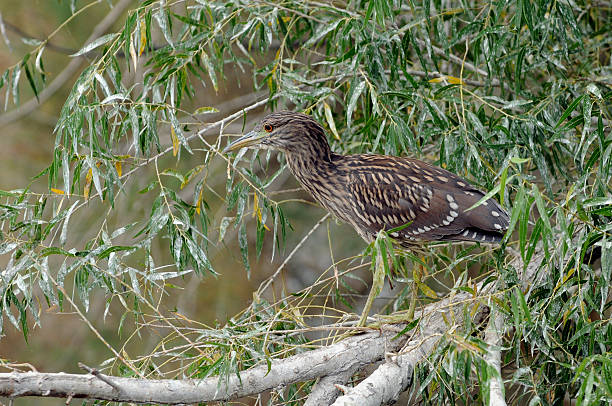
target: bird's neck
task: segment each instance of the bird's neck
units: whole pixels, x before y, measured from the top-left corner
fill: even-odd
[[[295,154],[287,153],[287,162],[291,171],[305,190],[309,192],[316,201],[323,207],[339,218],[347,222],[351,223],[351,218],[346,216],[350,211],[350,207],[346,207],[349,202],[347,198],[341,199],[346,190],[346,174],[341,163],[343,156],[337,154],[331,153],[325,157],[300,154]]]
[[[317,174],[326,173],[325,170],[333,166],[332,159],[332,153],[328,150],[324,153],[307,153],[296,151],[285,151],[286,159],[291,172],[295,175],[302,184],[309,183],[311,177],[316,177]]]
[[[302,181],[300,174],[306,176],[320,174],[331,164],[333,155],[323,129],[319,124],[313,121],[302,123],[299,131],[302,135],[295,138],[290,145],[285,146],[284,151],[286,155],[288,164],[291,170],[298,179]]]

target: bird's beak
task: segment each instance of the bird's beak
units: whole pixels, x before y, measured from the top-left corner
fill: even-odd
[[[226,147],[222,152],[225,153],[245,147],[253,146],[259,143],[261,139],[265,138],[267,136],[264,134],[262,134],[255,131],[251,131],[233,142]]]

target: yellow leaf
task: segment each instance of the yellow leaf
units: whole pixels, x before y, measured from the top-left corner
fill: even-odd
[[[442,75],[442,76],[434,78],[430,80],[429,79],[429,83],[438,83],[442,82],[447,81],[452,84],[459,84],[463,85],[464,83],[461,79],[453,76],[446,75]]]
[[[457,8],[453,9],[450,9],[445,11],[440,14],[442,15],[450,15],[459,14],[464,12],[464,9],[462,8]]]
[[[137,68],[137,57],[136,52],[133,41],[130,41],[129,52],[132,59],[133,65],[135,71]]]
[[[55,313],[57,311],[58,307],[56,304],[53,304],[52,306],[47,309],[46,310],[47,313]]]
[[[568,309],[564,312],[563,317],[563,325],[565,325],[572,309]]]
[[[272,77],[274,76],[270,75],[267,81],[268,85],[268,88],[271,89],[273,88],[273,84]]]
[[[173,147],[173,156],[176,156],[178,153],[180,145],[179,142],[178,138],[173,127],[170,128],[171,132],[171,136]]]
[[[450,324],[448,319],[447,318],[445,313],[441,313],[442,318],[446,325],[449,325]]]
[[[436,293],[429,287],[425,284],[421,283],[418,284],[420,291],[428,297],[433,299],[437,299],[438,298]]]
[[[65,193],[64,191],[59,189],[53,188],[51,188],[51,191],[56,194],[60,195],[64,195]]]
[[[258,194],[254,194],[254,200],[253,217],[257,216],[257,217],[259,221],[267,231],[271,231],[270,230],[263,222],[262,211],[260,206],[259,205],[259,199],[257,195]]]
[[[84,195],[85,199],[88,199],[89,197],[92,181],[93,176],[92,171],[92,169],[90,168],[86,176],[85,184],[84,189]]]
[[[201,212],[201,205],[203,190],[205,188],[201,187],[198,195],[198,199],[196,205],[196,213],[199,215]]]
[[[191,323],[191,320],[187,317],[177,312],[174,312],[175,315],[179,318],[187,322]]]
[[[208,106],[204,106],[195,110],[194,114],[198,114],[215,113],[219,112],[219,110],[217,108]]]
[[[115,162],[115,166],[118,176],[121,177],[122,175],[122,166],[121,161],[117,161]]]
[[[450,76],[446,76],[447,80],[452,84],[459,84],[463,85],[464,83],[461,79],[456,77]]]
[[[576,267],[574,267],[569,270],[569,272],[564,276],[563,281],[563,283],[566,283],[572,276],[575,272],[576,271]]]
[[[145,22],[143,18],[141,18],[140,23],[140,46],[138,56],[142,55],[146,46],[147,42],[146,31],[146,27]]]
[[[324,106],[325,116],[328,124],[336,140],[340,140],[339,134],[338,134],[332,114],[332,112],[330,106],[325,102],[324,101]]]
[[[258,197],[256,193],[255,192],[253,199],[253,212],[252,217],[255,217],[259,210],[258,203]]]
[[[189,172],[188,176],[186,176],[183,182],[180,186],[180,189],[182,189],[197,175],[204,169],[205,169],[205,165],[197,165],[193,170]]]

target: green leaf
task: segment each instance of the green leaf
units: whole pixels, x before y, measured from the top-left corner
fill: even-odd
[[[327,122],[336,140],[340,140],[340,137],[336,128],[331,109],[329,105],[325,102],[324,103],[324,111],[326,119]]]
[[[486,201],[493,197],[496,194],[500,192],[501,187],[501,183],[499,183],[491,190],[487,193],[477,202],[471,206],[467,209],[464,211],[469,211],[481,205]],[[508,178],[506,182],[510,182],[516,175],[515,173]]]
[[[351,85],[351,90],[350,94],[349,101],[346,112],[347,118],[347,123],[348,127],[351,127],[353,110],[354,112],[359,97],[365,88],[366,84],[364,80],[357,82],[355,78]]]
[[[170,108],[167,111],[170,121],[177,137],[181,145],[191,154],[193,153],[186,138],[182,128],[175,114],[174,109]]]
[[[13,69],[12,76],[11,84],[13,100],[14,104],[17,105],[19,104],[19,81],[21,73],[21,64],[19,64]],[[7,97],[8,95],[8,90],[7,92]]]
[[[597,206],[612,205],[612,197],[596,197],[588,199],[587,199],[582,202],[582,207],[587,208]]]
[[[240,226],[238,237],[239,245],[241,251],[243,263],[245,267],[247,274],[247,278],[251,279],[250,278],[250,271],[251,271],[249,262],[248,253],[248,241],[246,231],[246,226],[244,222]]]
[[[215,91],[218,91],[218,86],[216,74],[215,70],[208,55],[204,52],[202,52],[202,61],[204,64],[211,80],[213,87]]]
[[[24,66],[26,74],[26,77],[31,88],[34,93],[37,100],[38,101],[39,101],[38,90],[34,81],[34,79],[27,63],[25,63]]]
[[[169,20],[169,15],[166,7],[160,4],[158,11],[153,14],[153,16],[157,22],[168,44],[170,44],[174,49],[174,42],[170,31]]]
[[[515,164],[522,164],[530,161],[532,159],[530,158],[521,158],[512,156],[514,157],[510,158],[510,162],[514,163]]]
[[[111,33],[102,36],[98,38],[90,43],[86,45],[77,52],[69,56],[74,57],[83,55],[103,45],[104,45],[118,37],[121,34],[117,33]]]
[[[131,251],[135,249],[135,247],[131,246],[113,246],[103,250],[98,256],[101,259],[107,258],[110,254],[114,252],[127,251]]]
[[[557,122],[554,128],[555,130],[558,129],[560,125],[564,122],[577,107],[581,101],[585,96],[586,95],[581,95],[572,102],[564,112]]]
[[[508,171],[508,166],[506,166],[502,172],[500,179],[500,189],[499,193],[500,199],[500,203],[503,207],[504,204],[504,200],[506,191],[506,183]]]
[[[218,113],[219,111],[218,109],[214,107],[205,106],[197,108],[194,113],[195,115],[213,113]]]
[[[540,217],[543,221],[549,236],[553,235],[552,227],[549,218],[542,196],[537,186],[534,183],[532,186],[532,194],[535,198],[536,206],[537,206]]]

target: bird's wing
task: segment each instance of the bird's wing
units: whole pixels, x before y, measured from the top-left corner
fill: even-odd
[[[468,240],[488,242],[500,241],[501,235],[508,227],[508,215],[493,198],[470,211],[465,211],[483,197],[483,193],[452,173],[416,160],[368,155],[359,157],[359,165],[351,165],[348,186],[349,192],[352,196],[351,202],[356,221],[373,235],[382,229],[388,230],[404,226],[401,230],[392,232],[391,236],[403,241],[420,240]]]

